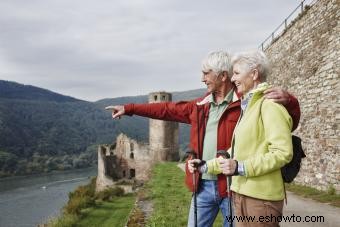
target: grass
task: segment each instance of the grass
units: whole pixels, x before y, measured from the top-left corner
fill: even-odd
[[[154,168],[153,172],[153,176],[150,182],[146,185],[146,189],[149,194],[149,198],[152,199],[154,206],[154,210],[149,220],[148,221],[147,226],[151,227],[162,226],[174,226],[178,227],[183,226],[187,226],[187,221],[191,199],[191,194],[185,186],[184,181],[184,173],[181,169],[177,167],[177,163],[169,162],[167,163],[157,164]],[[222,217],[220,213],[213,226],[222,226]]]
[[[135,197],[132,193],[121,197],[115,197],[110,201],[106,202],[102,202],[94,207],[88,208],[82,211],[82,217],[76,226],[79,227],[100,226],[101,227],[124,226],[128,219],[130,212],[134,206]]]
[[[329,203],[331,205],[338,207],[340,207],[340,195],[335,193],[335,189],[331,186],[327,192],[318,190],[307,186],[298,185],[293,183],[290,184],[286,184],[286,189],[296,194],[304,197],[313,199],[317,201],[325,203]]]
[[[51,220],[48,224],[49,227],[81,227],[98,226],[103,227],[120,226],[124,226],[126,223],[129,215],[134,205],[135,197],[132,193],[121,197],[115,197],[108,201],[96,201],[96,204],[90,207],[81,210],[79,215],[65,213],[60,217],[54,220]]]
[[[74,191],[69,193],[69,200],[63,208],[63,212],[61,216],[55,219],[50,220],[47,226],[52,227],[77,227],[100,226],[124,226],[126,223],[131,210],[133,209],[136,195],[132,194],[122,195],[124,194],[124,190],[118,187],[107,189],[97,194],[95,192],[96,177],[95,179],[94,177],[88,185],[80,186]]]

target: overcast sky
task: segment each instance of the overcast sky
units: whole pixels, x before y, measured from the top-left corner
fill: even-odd
[[[204,88],[204,84],[200,82],[201,72],[200,68],[202,59],[212,50],[226,50],[233,52],[256,48],[299,4],[301,0],[122,0],[1,0],[0,5],[0,79],[42,87],[63,94],[90,101],[123,96],[140,95],[159,90],[176,91]]]

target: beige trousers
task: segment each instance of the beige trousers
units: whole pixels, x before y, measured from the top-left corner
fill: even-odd
[[[283,207],[283,200],[279,201],[269,201],[265,200],[257,199],[243,195],[233,192],[233,199],[234,211],[233,215],[235,216],[234,222],[236,227],[275,227],[279,226],[279,222],[281,219]]]

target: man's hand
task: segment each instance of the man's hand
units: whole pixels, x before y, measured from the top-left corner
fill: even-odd
[[[118,117],[119,119],[120,117],[121,116],[125,114],[125,111],[124,106],[120,105],[116,106],[108,106],[104,108],[107,110],[112,110],[112,118],[114,119]]]
[[[197,166],[201,163],[201,160],[199,159],[192,159],[188,160],[188,169],[190,173],[195,173],[193,172],[197,170]]]
[[[232,159],[219,159],[219,163],[220,169],[221,170],[223,174],[228,175],[233,175],[235,173],[236,169],[236,161]]]
[[[284,105],[286,105],[290,102],[290,98],[289,93],[285,90],[282,89],[278,87],[273,87],[275,88],[270,88],[264,91],[264,94],[265,98],[270,99],[277,103]]]

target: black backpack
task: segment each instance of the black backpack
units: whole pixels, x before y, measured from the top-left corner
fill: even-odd
[[[291,183],[297,175],[299,172],[301,164],[302,158],[305,158],[306,156],[302,148],[301,140],[298,136],[292,135],[293,153],[293,157],[291,161],[287,164],[281,168],[281,172],[283,180],[286,183]]]

